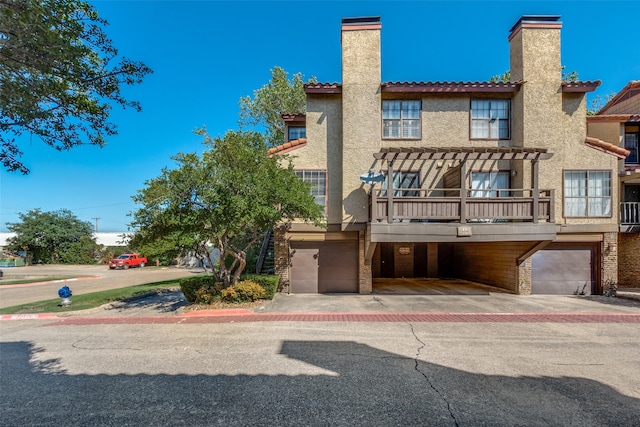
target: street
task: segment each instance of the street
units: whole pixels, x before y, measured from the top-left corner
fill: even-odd
[[[611,426],[636,426],[640,417],[640,329],[636,323],[574,323],[382,322],[238,322],[191,324],[68,324],[55,320],[1,321],[0,353],[1,357],[0,426],[44,425],[287,425],[327,425],[546,426],[550,425]]]
[[[77,295],[94,292],[174,279],[184,277],[201,272],[201,269],[194,269],[170,267],[154,267],[134,268],[126,270],[111,270],[105,265],[42,265],[11,268],[3,268],[3,278],[0,284],[0,308],[8,307],[33,302],[58,298],[57,292],[63,283],[37,283],[31,286],[25,285],[4,285],[7,281],[16,280],[35,280],[46,277],[57,277],[68,276],[80,279],[64,283],[73,290],[73,295]]]

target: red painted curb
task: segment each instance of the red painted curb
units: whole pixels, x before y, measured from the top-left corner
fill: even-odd
[[[59,317],[55,314],[43,313],[38,314],[22,314],[4,315],[0,315],[0,321],[7,320],[31,320],[52,319],[56,319]]]

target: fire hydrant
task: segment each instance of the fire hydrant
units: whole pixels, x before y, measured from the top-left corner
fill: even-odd
[[[72,293],[71,289],[67,286],[66,285],[64,286],[58,290],[58,294],[61,299],[62,299],[60,305],[64,307],[64,306],[68,306],[71,305],[71,299]]]

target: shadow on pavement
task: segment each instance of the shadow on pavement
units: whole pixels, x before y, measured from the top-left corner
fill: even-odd
[[[640,400],[620,394],[610,386],[588,379],[572,377],[515,377],[471,373],[384,351],[351,341],[284,341],[281,346],[282,363],[302,362],[313,367],[314,375],[232,375],[173,375],[169,374],[103,375],[67,374],[62,360],[45,358],[44,350],[22,341],[0,344],[2,359],[2,386],[0,390],[0,410],[3,426],[42,425],[206,425],[245,426],[357,425],[376,426],[400,425],[465,426],[473,425],[516,426],[580,425],[585,426],[634,425],[640,418]],[[215,364],[219,353],[200,355],[206,363]],[[100,363],[99,353],[95,353],[92,363]]]

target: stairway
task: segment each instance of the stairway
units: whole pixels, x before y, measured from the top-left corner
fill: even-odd
[[[273,230],[269,230],[265,235],[263,241],[259,255],[256,264],[256,274],[261,274],[266,275],[271,274],[275,274],[274,240]]]

